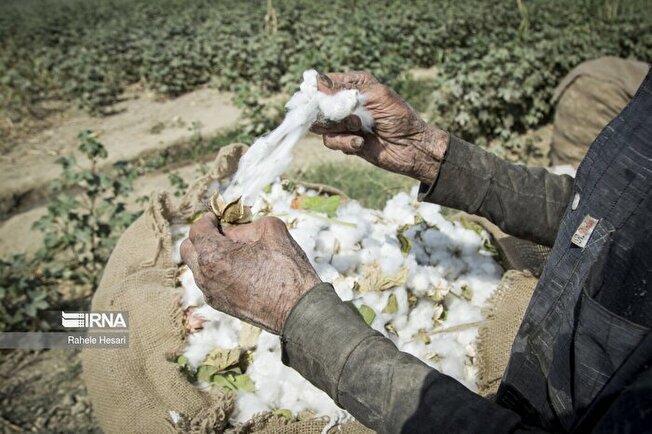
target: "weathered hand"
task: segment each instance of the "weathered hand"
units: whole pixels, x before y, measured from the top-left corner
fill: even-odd
[[[276,218],[266,217],[252,223],[224,228],[224,236],[218,231],[216,215],[209,213],[192,225],[189,236],[181,245],[181,254],[184,261],[192,270],[196,283],[203,292],[209,305],[216,309],[237,317],[279,335],[292,308],[306,292],[319,283],[320,279],[305,254],[291,236],[283,222]]]
[[[320,74],[318,85],[319,90],[326,93],[334,93],[341,89],[358,89],[366,98],[365,106],[371,113],[375,121],[373,131],[369,133],[361,131],[361,121],[353,114],[339,123],[318,123],[312,126],[312,131],[323,135],[324,144],[329,148],[360,156],[375,165],[384,169],[412,177],[426,183],[431,183],[436,175],[448,145],[448,133],[429,125],[421,119],[417,112],[391,89],[381,84],[369,72],[352,72],[348,73],[338,73]]]

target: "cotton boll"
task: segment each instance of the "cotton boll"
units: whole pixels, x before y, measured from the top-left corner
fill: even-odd
[[[337,270],[340,273],[346,274],[347,273],[354,270],[360,263],[360,256],[356,253],[354,254],[337,254],[333,255],[331,263]]]
[[[432,252],[438,250],[449,249],[452,244],[450,237],[446,234],[438,230],[434,229],[427,229],[421,233],[421,237],[424,249],[428,252]]]
[[[181,284],[184,290],[182,300],[182,308],[184,310],[190,306],[200,306],[205,303],[205,299],[202,291],[198,287],[195,282],[194,277],[190,268],[186,268],[186,269],[182,274],[180,280],[181,280]]]
[[[262,331],[259,337],[257,344],[257,352],[280,352],[280,342],[279,337],[272,334],[266,331]]]
[[[334,121],[340,121],[353,113],[358,104],[359,91],[354,89],[349,90],[343,90],[332,95],[320,93],[318,97],[318,106],[323,116],[327,119]]]
[[[181,264],[182,260],[180,251],[180,247],[184,239],[187,238],[190,227],[190,225],[185,225],[174,224],[170,226],[171,237],[173,241],[172,250],[171,248],[172,256],[172,261],[177,264]]]
[[[482,245],[482,240],[479,235],[475,232],[457,225],[456,226],[451,236],[451,237],[454,242],[455,247],[461,251],[462,255],[473,255],[478,252]]]
[[[406,193],[402,192],[388,200],[384,209],[383,210],[383,215],[386,220],[401,225],[407,224],[409,225],[414,224],[415,216],[413,205],[413,199]]]
[[[289,230],[292,237],[306,254],[311,261],[315,256],[314,251],[316,243],[316,237],[314,233],[308,230],[300,228],[294,228]]]
[[[441,208],[439,205],[421,202],[417,210],[418,214],[428,225],[433,226],[439,226],[446,220],[441,214]]]
[[[321,280],[325,282],[333,282],[340,278],[340,274],[333,266],[328,263],[321,263],[319,262],[315,264],[315,268]]]
[[[430,288],[431,284],[428,274],[429,269],[425,267],[419,267],[419,270],[412,274],[410,277],[408,285],[414,292],[418,296],[425,296]]]
[[[243,423],[250,419],[256,414],[272,410],[263,399],[261,399],[256,393],[239,392],[236,398],[236,403],[234,411],[229,420],[233,423]]]
[[[341,249],[346,250],[353,250],[358,242],[367,234],[368,229],[368,225],[363,219],[357,219],[350,217],[345,221],[350,224],[332,224],[331,229],[332,233],[336,239]]]
[[[335,236],[332,231],[328,230],[323,230],[318,233],[315,247],[317,250],[331,254],[333,253],[337,245],[337,240]]]
[[[389,276],[396,275],[402,268],[404,260],[403,254],[397,244],[391,244],[387,243],[380,248],[380,259],[379,263],[383,274]]]
[[[348,301],[354,298],[353,286],[355,281],[353,277],[341,278],[341,277],[331,282],[334,288],[339,297],[344,301]]]

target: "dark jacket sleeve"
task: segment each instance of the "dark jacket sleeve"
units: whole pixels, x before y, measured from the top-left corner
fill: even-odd
[[[293,309],[285,325],[282,336],[284,363],[292,367],[319,388],[327,392],[336,402],[364,424],[380,433],[419,432],[496,433],[534,432],[537,430],[523,426],[519,415],[473,393],[457,381],[431,368],[413,356],[399,351],[392,342],[368,326],[351,306],[341,301],[330,284],[320,284],[307,293]]]
[[[451,136],[449,146],[435,181],[431,185],[421,184],[419,199],[468,212],[485,217],[510,235],[548,246],[553,244],[564,212],[572,197],[573,191],[573,178],[566,175],[555,175],[543,168],[527,167],[510,163],[476,146]]]

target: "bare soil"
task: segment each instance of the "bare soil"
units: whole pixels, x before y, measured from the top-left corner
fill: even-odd
[[[85,386],[80,377],[81,364],[77,350],[20,351],[0,351],[0,432],[5,433],[33,432],[44,433],[102,433],[93,415],[92,408]]]
[[[47,183],[59,174],[60,168],[55,162],[60,156],[73,154],[78,144],[77,135],[81,130],[90,129],[100,133],[100,140],[108,150],[109,158],[102,163],[108,166],[119,160],[132,160],[156,150],[161,150],[189,140],[195,128],[204,136],[213,136],[221,129],[234,125],[240,113],[231,100],[231,95],[208,88],[203,88],[171,100],[159,101],[152,95],[140,92],[125,96],[124,100],[115,106],[116,114],[103,117],[94,117],[76,110],[71,110],[65,115],[60,116],[57,125],[39,132],[35,135],[25,139],[0,157],[0,215],[7,215],[28,209],[36,202],[45,196]]]

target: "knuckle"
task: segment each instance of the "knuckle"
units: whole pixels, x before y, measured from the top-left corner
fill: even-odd
[[[266,226],[273,230],[277,231],[281,230],[283,231],[287,230],[285,223],[280,219],[276,217],[273,217],[269,216],[271,217],[266,217],[264,222]]]

